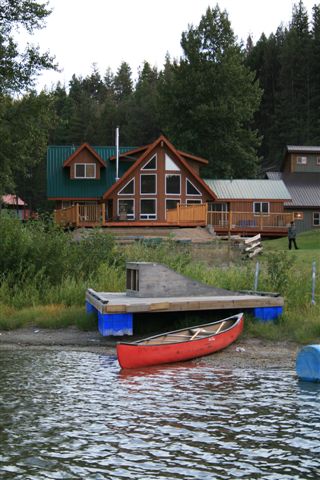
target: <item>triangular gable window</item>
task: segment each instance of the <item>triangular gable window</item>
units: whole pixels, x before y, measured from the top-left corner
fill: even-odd
[[[142,168],[142,170],[156,170],[157,166],[157,157],[155,154]]]
[[[118,193],[121,195],[130,195],[134,194],[134,178],[128,182]]]
[[[171,158],[168,154],[165,154],[165,170],[168,171],[180,171],[180,169],[176,164]]]
[[[201,192],[192,184],[190,180],[187,179],[186,181],[187,189],[186,187],[187,195],[201,195]]]

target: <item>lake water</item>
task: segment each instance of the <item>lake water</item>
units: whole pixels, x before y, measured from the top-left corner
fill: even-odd
[[[115,357],[93,353],[73,351],[27,350],[0,351],[0,480],[81,479],[133,479],[142,480],[165,479],[275,479],[320,479],[320,385],[297,382],[294,371],[271,370],[217,369],[214,365],[214,355],[197,361],[127,373],[121,372]]]

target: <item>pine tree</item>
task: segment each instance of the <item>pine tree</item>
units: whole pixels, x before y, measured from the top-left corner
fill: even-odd
[[[256,175],[258,165],[257,148],[259,144],[257,133],[251,129],[253,116],[259,105],[261,93],[252,73],[244,64],[244,53],[237,44],[226,12],[221,12],[218,6],[212,9],[208,8],[197,27],[190,26],[188,30],[183,33],[181,43],[184,53],[183,57],[166,68],[166,73],[162,78],[161,88],[162,116],[165,131],[172,140],[181,148],[208,158],[210,163],[205,172],[207,176],[226,177],[251,177]]]

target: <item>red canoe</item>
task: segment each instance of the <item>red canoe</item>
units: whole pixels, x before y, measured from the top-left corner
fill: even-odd
[[[119,342],[117,345],[117,355],[120,366],[124,369],[129,369],[161,364],[183,361],[207,355],[223,349],[235,341],[242,332],[244,320],[243,313],[242,313],[211,323],[190,328],[182,329],[150,337],[133,342]]]

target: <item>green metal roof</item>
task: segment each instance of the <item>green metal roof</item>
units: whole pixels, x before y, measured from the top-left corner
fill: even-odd
[[[220,199],[252,199],[261,200],[266,199],[273,200],[291,200],[291,196],[282,180],[254,179],[242,180],[212,180],[206,179],[205,182],[209,187],[217,196]]]
[[[92,147],[105,162],[107,168],[100,168],[100,180],[78,179],[74,179],[70,180],[69,173],[69,168],[63,168],[64,161],[72,155],[77,150],[78,146],[49,146],[47,152],[47,198],[99,198],[115,183],[116,169],[116,160],[110,161],[110,158],[116,154],[116,148],[107,146],[98,146]],[[120,178],[133,163],[119,161],[119,176]],[[120,154],[133,149],[135,147],[119,147]]]

